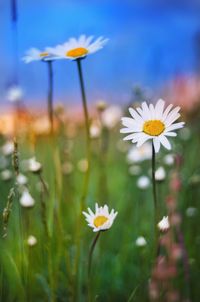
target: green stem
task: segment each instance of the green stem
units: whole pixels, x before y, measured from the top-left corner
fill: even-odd
[[[88,112],[87,105],[85,90],[83,76],[81,63],[81,59],[77,59],[76,61],[77,63],[79,78],[81,91],[83,108],[85,120],[86,136],[86,155],[88,164],[88,168],[85,174],[85,178],[84,181],[82,194],[81,199],[81,213],[84,208],[88,191],[89,183],[90,172],[91,158],[91,148],[90,133],[89,116]]]
[[[154,208],[155,222],[154,220],[155,236],[155,244],[157,247],[158,235],[157,225],[158,221],[158,211],[157,196],[156,187],[155,170],[155,149],[152,141],[152,178],[153,192]]]
[[[81,252],[81,230],[82,212],[85,206],[87,196],[89,187],[90,170],[91,162],[91,146],[90,133],[89,116],[87,107],[87,103],[84,84],[82,69],[81,63],[81,59],[76,59],[77,65],[80,84],[82,99],[83,108],[85,121],[86,135],[86,156],[88,164],[88,168],[85,174],[82,191],[81,195],[80,206],[80,211],[77,226],[77,249],[75,263],[75,272],[76,280],[74,284],[74,301],[78,301],[79,292],[78,288],[79,282],[79,263]]]
[[[53,134],[53,69],[52,62],[50,59],[48,62],[47,60],[48,72],[49,83],[48,100],[48,113],[50,125],[51,129],[50,127],[50,133]]]
[[[94,250],[96,245],[101,233],[101,231],[99,231],[96,235],[94,239],[90,248],[88,259],[88,301],[90,302],[91,300],[91,294],[90,287],[91,289],[90,282],[90,276],[92,264],[92,259]]]

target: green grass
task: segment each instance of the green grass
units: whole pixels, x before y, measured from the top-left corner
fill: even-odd
[[[6,302],[17,301],[88,301],[87,290],[87,265],[89,249],[95,234],[87,225],[82,214],[80,227],[78,221],[80,214],[80,198],[82,189],[84,174],[77,169],[77,162],[85,156],[84,130],[79,128],[78,133],[73,139],[61,134],[57,135],[54,142],[50,137],[42,137],[37,139],[35,152],[37,160],[41,162],[43,167],[42,175],[49,187],[49,195],[43,195],[46,206],[46,213],[49,236],[45,232],[41,211],[41,195],[37,188],[38,176],[27,172],[29,190],[36,202],[34,207],[30,209],[22,209],[19,203],[20,194],[17,189],[9,219],[7,233],[7,238],[0,238],[0,301]],[[128,165],[126,161],[126,153],[120,152],[117,147],[117,142],[122,138],[117,127],[109,132],[108,149],[102,151],[101,140],[97,139],[92,141],[92,162],[89,193],[87,197],[87,206],[94,208],[95,201],[101,204],[106,203],[112,208],[118,211],[118,215],[111,229],[101,234],[94,253],[91,277],[91,289],[93,301],[150,301],[148,291],[148,285],[154,261],[154,213],[151,187],[144,191],[138,189],[136,183],[138,176],[131,176],[128,172]],[[189,259],[189,281],[185,282],[182,260],[177,266],[179,272],[174,281],[174,285],[178,290],[183,300],[189,293],[190,301],[199,301],[200,293],[199,285],[200,269],[200,227],[199,220],[200,210],[199,201],[200,195],[199,182],[192,184],[192,177],[200,174],[200,162],[198,158],[199,148],[198,130],[191,128],[191,137],[185,141],[178,138],[172,139],[173,145],[173,152],[181,155],[183,160],[180,170],[182,182],[182,187],[177,197],[178,210],[182,218],[181,229],[184,235],[184,239]],[[166,196],[170,194],[169,183],[174,166],[166,167],[167,177],[164,183],[157,183],[160,218],[167,214],[165,203]],[[2,214],[6,205],[9,190],[15,185],[14,177],[9,181],[1,181],[0,209]],[[19,149],[19,163],[33,155],[27,138],[21,137],[18,139]],[[65,161],[70,161],[75,169],[68,175],[62,174],[62,166]],[[78,274],[76,274],[75,265],[77,246],[77,234],[80,234],[80,240],[81,252],[78,261]],[[138,236],[144,236],[147,241],[146,247],[137,247],[134,242]],[[197,215],[191,218],[186,216],[185,212],[188,207],[194,207],[198,209]],[[151,161],[146,161],[141,164],[143,174],[148,175],[151,165]],[[28,235],[34,235],[37,239],[37,244],[31,248],[27,244]],[[157,166],[163,165],[163,156],[168,153],[162,149],[157,158]],[[2,236],[3,232],[2,215],[0,224]],[[8,166],[12,169],[12,161],[10,156]]]

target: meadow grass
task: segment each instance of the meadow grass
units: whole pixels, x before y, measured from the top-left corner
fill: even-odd
[[[48,187],[48,193],[38,190],[39,176],[29,172],[25,173],[28,178],[28,189],[36,202],[34,207],[29,209],[20,207],[19,200],[20,193],[15,184],[14,171],[12,179],[5,181],[1,180],[1,198],[0,206],[1,214],[6,206],[8,196],[11,188],[16,187],[7,228],[7,236],[3,239],[3,219],[0,220],[1,233],[0,246],[0,301],[8,302],[15,301],[88,301],[87,284],[88,255],[91,243],[95,235],[87,225],[83,215],[80,226],[78,222],[80,211],[80,201],[84,175],[77,167],[77,163],[85,157],[84,129],[80,126],[75,137],[69,137],[61,132],[56,134],[54,138],[47,136],[37,138],[35,148],[36,159],[42,164],[42,176]],[[130,175],[126,158],[126,152],[121,152],[116,145],[123,138],[119,133],[119,127],[115,126],[108,134],[108,148],[102,152],[102,139],[94,139],[91,144],[92,154],[90,183],[86,204],[93,209],[96,201],[101,205],[106,204],[118,211],[118,215],[111,229],[103,233],[100,237],[94,253],[90,284],[92,297],[92,301],[150,301],[148,287],[154,262],[154,210],[152,192],[152,186],[143,191],[136,186],[138,175]],[[180,138],[173,142],[173,154],[179,154],[183,159],[180,170],[182,185],[177,198],[178,211],[182,218],[181,228],[189,261],[189,280],[185,280],[183,262],[181,258],[178,262],[178,273],[173,282],[175,288],[179,291],[182,301],[188,297],[193,301],[197,301],[200,295],[199,282],[200,254],[199,256],[200,234],[199,216],[200,212],[199,200],[200,194],[200,164],[198,159],[199,147],[198,128],[194,126],[190,128],[191,134],[187,141]],[[165,199],[170,194],[169,181],[175,166],[166,166],[163,162],[163,157],[167,152],[162,150],[157,157],[156,166],[165,166],[167,177],[163,182],[157,184],[159,213],[160,219],[167,214]],[[32,156],[32,149],[28,138],[22,136],[18,139],[19,157],[19,168],[22,172],[22,161]],[[151,161],[148,160],[140,164],[142,170],[141,174],[150,175]],[[142,247],[136,246],[135,241],[140,236],[144,236],[147,242],[146,246]],[[198,212],[192,217],[185,216],[187,207],[195,207]],[[63,165],[67,161],[73,165],[73,170],[69,173],[63,173]],[[28,235],[34,235],[37,239],[37,243],[34,247],[27,244]],[[80,238],[80,248],[78,263],[78,272],[76,272],[76,264],[77,242]],[[12,156],[8,156],[9,168],[13,170],[12,163]],[[82,228],[80,232],[76,232],[78,227]],[[44,202],[46,208],[41,208]],[[6,139],[1,137],[2,143]],[[47,226],[45,230],[45,218]]]

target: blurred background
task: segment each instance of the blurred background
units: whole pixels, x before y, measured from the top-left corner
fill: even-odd
[[[6,92],[10,85],[17,80],[24,92],[24,98],[27,106],[41,106],[41,102],[46,96],[47,82],[46,65],[39,62],[34,62],[28,65],[23,63],[21,59],[29,48],[34,47],[42,49],[47,46],[53,46],[64,42],[71,36],[77,37],[82,34],[108,37],[110,40],[104,50],[91,57],[84,62],[84,72],[89,101],[93,104],[96,100],[104,99],[110,103],[125,103],[130,101],[132,90],[135,85],[142,87],[146,90],[147,97],[164,96],[178,102],[182,101],[185,106],[190,106],[191,100],[196,101],[199,91],[200,53],[200,2],[195,0],[178,0],[168,1],[156,0],[126,1],[113,0],[105,1],[89,0],[85,1],[79,0],[46,0],[38,1],[26,0],[10,1],[0,0],[0,18],[1,22],[0,31],[1,40],[0,57],[0,68],[2,76],[0,78],[1,107],[7,107]],[[80,95],[77,86],[78,78],[74,64],[66,60],[54,63],[55,81],[54,98],[66,105],[78,104]],[[17,24],[17,44],[13,35],[13,17]],[[16,57],[16,43],[18,52]],[[17,6],[14,12],[15,1]]]

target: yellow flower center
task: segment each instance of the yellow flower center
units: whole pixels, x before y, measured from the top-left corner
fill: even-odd
[[[143,132],[149,135],[153,136],[157,136],[161,134],[165,129],[165,127],[164,123],[159,120],[148,120],[150,121],[146,121],[143,126]]]
[[[47,52],[42,52],[41,54],[40,52],[40,57],[43,57],[41,58],[49,56],[49,53]]]
[[[99,227],[103,225],[108,219],[107,217],[103,216],[98,216],[94,219],[94,223],[95,227]]]
[[[66,57],[67,56],[75,58],[80,57],[86,55],[87,55],[88,51],[86,48],[80,47],[78,48],[77,48],[70,50],[66,53]]]

